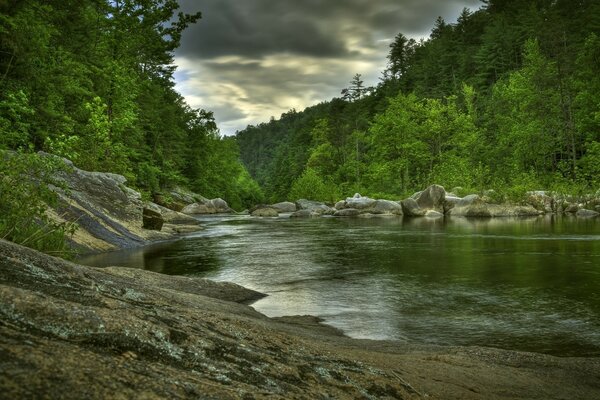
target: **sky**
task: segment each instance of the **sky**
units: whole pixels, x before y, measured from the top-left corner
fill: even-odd
[[[428,37],[436,18],[440,15],[448,23],[454,23],[464,7],[475,10],[481,6],[481,0],[179,0],[182,11],[190,13],[202,11],[202,19],[186,29],[175,55],[177,89],[192,107],[213,111],[222,135],[231,135],[247,126],[269,121],[294,108],[299,111],[309,106],[340,96],[341,90],[348,86],[355,74],[361,74],[366,85],[376,85],[386,66],[390,43],[399,32],[416,39]]]

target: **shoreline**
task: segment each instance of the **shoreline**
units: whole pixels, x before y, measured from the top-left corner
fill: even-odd
[[[319,319],[312,317],[269,318],[244,304],[260,294],[233,284],[179,276],[167,276],[147,271],[124,268],[92,268],[64,261],[0,240],[0,354],[0,390],[13,398],[42,396],[68,398],[140,397],[155,398],[324,398],[377,398],[504,399],[513,398],[552,399],[557,398],[588,399],[600,395],[600,357],[563,358],[539,354],[478,347],[446,347],[406,344],[390,341],[359,340],[336,335],[328,328],[314,329]]]

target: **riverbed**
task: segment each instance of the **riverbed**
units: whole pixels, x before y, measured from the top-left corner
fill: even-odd
[[[174,242],[159,243],[142,248],[83,257],[77,262],[95,266],[115,265],[146,269],[167,274],[195,276],[233,282],[269,295],[253,304],[255,309],[269,316],[316,315],[353,338],[401,340],[411,343],[443,345],[474,345],[538,352],[561,356],[600,356],[600,221],[550,216],[525,219],[412,219],[399,217],[292,219],[286,217],[261,219],[247,216],[213,216],[199,218],[206,229]]]

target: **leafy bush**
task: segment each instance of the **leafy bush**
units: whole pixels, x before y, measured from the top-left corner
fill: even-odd
[[[74,253],[69,249],[66,238],[74,233],[75,225],[71,223],[60,223],[53,220],[47,215],[47,207],[57,205],[57,195],[48,185],[59,185],[52,178],[56,171],[62,168],[66,168],[64,163],[59,159],[51,157],[44,157],[33,154],[5,152],[0,152],[0,238],[4,239],[51,254],[57,255],[68,258]]]
[[[332,182],[324,181],[318,173],[314,169],[308,168],[303,173],[293,184],[289,196],[290,200],[304,199],[328,202],[334,202],[339,199],[340,196],[338,188]]]

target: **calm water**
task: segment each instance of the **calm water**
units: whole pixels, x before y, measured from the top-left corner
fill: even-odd
[[[478,345],[541,352],[558,355],[600,355],[600,220],[579,220],[563,218],[472,220],[459,219],[445,220],[380,218],[292,220],[288,218],[258,219],[245,216],[202,218],[206,230],[177,242],[158,244],[141,249],[104,254],[80,259],[82,263],[96,266],[117,265],[143,268],[162,273],[206,277],[217,280],[231,281],[270,295],[252,306],[268,316],[309,314],[319,316],[351,337],[378,339],[397,339],[420,343],[451,345]]]

